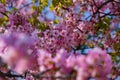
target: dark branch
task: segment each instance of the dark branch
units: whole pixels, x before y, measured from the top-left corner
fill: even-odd
[[[23,79],[23,76],[21,75],[13,74],[10,72],[5,73],[0,71],[0,76],[3,77],[13,78],[16,77],[22,77]]]
[[[7,17],[9,16],[5,13],[3,12],[2,12],[0,12],[1,14]]]

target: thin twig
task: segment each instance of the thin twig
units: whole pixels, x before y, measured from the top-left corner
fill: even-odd
[[[31,3],[26,4],[22,7],[16,10],[14,14],[15,14],[19,11],[26,7],[27,7],[33,3],[34,2],[29,2]]]

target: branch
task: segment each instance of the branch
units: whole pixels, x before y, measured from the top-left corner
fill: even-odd
[[[99,18],[102,18],[108,16],[116,16],[120,15],[120,13],[116,14],[110,12],[108,13],[101,12],[99,13],[105,14]]]
[[[3,12],[0,12],[1,14],[7,17],[9,16]]]
[[[108,0],[99,6],[97,6],[97,10],[94,12],[93,13],[93,14],[88,17],[91,17],[90,22],[92,20],[92,16],[93,17],[98,13],[100,13],[100,11],[99,11],[102,7],[106,5],[110,2],[113,2],[115,0]],[[94,4],[96,4],[94,0],[93,0]]]
[[[65,78],[65,80],[71,78],[75,79],[77,77],[74,75],[67,75],[65,76],[39,76],[39,78],[49,78],[56,79],[60,79],[64,80]]]
[[[113,2],[120,4],[120,2],[116,1]]]
[[[52,70],[50,69],[47,70],[42,72],[41,72],[37,74],[30,73],[32,76],[37,78],[42,77],[40,76],[50,71]]]
[[[31,2],[27,4],[26,4],[22,7],[17,10],[20,10],[32,4],[32,2]]]
[[[22,75],[12,74],[10,71],[6,73],[4,73],[0,71],[0,76],[3,77],[13,78],[16,77],[22,77],[23,79],[23,76]]]
[[[34,2],[29,2],[31,3],[25,4],[23,7],[19,8],[16,12],[15,10],[15,14],[19,11],[26,7],[27,7],[33,3]]]
[[[95,0],[93,0],[94,5],[97,7],[98,7],[96,4]]]
[[[110,2],[115,1],[113,0],[108,0],[99,6],[98,7],[95,13],[99,12],[100,9],[104,6]]]

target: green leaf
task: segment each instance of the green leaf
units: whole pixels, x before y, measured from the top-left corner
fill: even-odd
[[[1,3],[5,4],[6,2],[6,0],[0,0]]]
[[[119,44],[115,43],[113,46],[116,51],[118,50],[119,46]]]
[[[96,29],[98,29],[98,31],[103,32],[109,28],[110,24],[110,18],[106,17],[105,18],[98,22],[95,26]]]
[[[32,6],[32,9],[38,12],[42,12],[43,9],[47,6],[48,6],[48,0],[38,0],[39,2],[39,6],[34,6],[36,5]],[[32,0],[34,4],[36,1],[36,0]]]
[[[42,24],[38,24],[40,25],[36,28],[43,31],[47,29],[49,27],[44,23],[40,23]]]
[[[59,20],[57,18],[55,21],[54,19],[54,24],[58,24],[59,22]]]
[[[52,3],[54,7],[58,6],[56,7],[60,6],[59,7],[65,6],[67,7],[71,5],[72,5],[72,0],[61,0],[63,1],[59,0],[52,0]]]

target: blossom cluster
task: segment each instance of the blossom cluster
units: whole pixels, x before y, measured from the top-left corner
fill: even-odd
[[[64,1],[58,0],[34,0],[30,1],[26,0],[1,0],[0,3],[0,80],[9,80],[21,78],[27,80],[58,80],[65,78],[68,80],[87,80],[91,79],[98,80],[107,80],[116,79],[120,74],[120,53],[119,55],[120,49],[120,33],[119,35],[120,29],[120,0],[70,0]],[[85,48],[90,49],[84,54],[82,52]],[[112,51],[108,51],[109,48]]]
[[[24,73],[27,70],[34,70],[35,67],[39,69],[40,72],[45,71],[49,69],[52,69],[57,71],[55,72],[59,72],[61,76],[67,74],[71,74],[69,73],[73,71],[76,72],[77,76],[76,80],[84,80],[89,78],[90,77],[97,79],[108,79],[108,77],[106,76],[110,75],[110,74],[112,67],[112,60],[109,54],[107,54],[105,50],[101,50],[100,48],[96,48],[92,49],[88,52],[88,55],[83,55],[78,52],[74,53],[72,52],[68,52],[64,49],[61,49],[57,51],[56,52],[54,55],[51,53],[43,49],[35,49],[34,41],[33,41],[34,39],[27,36],[27,35],[20,33],[22,34],[15,33],[13,34],[9,33],[9,35],[4,34],[0,37],[2,37],[0,41],[1,45],[1,52],[0,56],[3,60],[3,62],[7,64],[8,68],[11,69],[20,74]],[[38,66],[40,67],[37,67]],[[50,73],[49,74],[50,76]],[[57,76],[57,73],[56,74]]]

